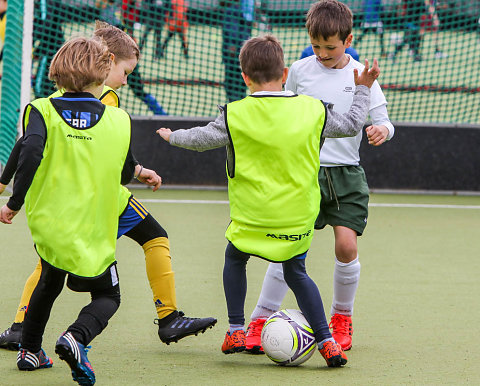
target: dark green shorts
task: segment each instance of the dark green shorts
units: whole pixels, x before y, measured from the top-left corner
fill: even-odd
[[[338,167],[321,167],[319,174],[319,181],[321,192],[320,212],[315,224],[315,229],[323,229],[327,224],[333,226],[339,225],[347,227],[356,231],[359,236],[362,235],[367,223],[369,195],[369,191],[365,173],[361,166],[340,166]]]

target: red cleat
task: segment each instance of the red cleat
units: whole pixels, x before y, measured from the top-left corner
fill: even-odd
[[[339,343],[344,351],[350,350],[352,346],[352,340],[353,330],[351,317],[349,316],[338,314],[334,314],[331,319],[329,327],[332,328],[332,335],[336,342]]]
[[[222,352],[226,354],[236,353],[237,352],[241,352],[245,350],[245,340],[246,342],[245,332],[242,330],[236,330],[231,334],[227,330],[224,341],[222,345]]]
[[[267,319],[255,319],[257,320],[251,321],[247,329],[246,336],[246,351],[252,354],[264,354],[264,352],[261,343],[261,332],[264,325]]]
[[[326,341],[321,349],[318,349],[329,367],[341,367],[347,363],[347,358],[340,345],[336,342],[330,341]]]

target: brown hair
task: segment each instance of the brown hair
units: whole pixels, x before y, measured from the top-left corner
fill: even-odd
[[[105,43],[101,40],[97,38],[76,37],[69,40],[57,51],[51,62],[49,72],[49,79],[55,82],[59,89],[64,88],[76,92],[80,92],[84,90],[89,86],[102,84],[108,76],[112,64],[111,55]]]
[[[343,43],[351,33],[353,25],[353,14],[349,7],[345,4],[336,0],[320,0],[312,5],[307,13],[306,22],[306,27],[310,36],[315,39],[322,37],[326,40],[331,37],[338,35],[338,36]]]
[[[96,20],[94,36],[102,38],[106,43],[110,52],[115,55],[115,61],[132,59],[135,56],[138,61],[140,53],[138,46],[134,39],[125,32],[114,26],[102,21]]]
[[[272,35],[266,35],[264,36],[251,38],[244,43],[241,49],[239,57],[241,69],[247,75],[257,84],[261,84],[280,79],[283,75],[283,71],[285,67],[283,50],[278,40]]]

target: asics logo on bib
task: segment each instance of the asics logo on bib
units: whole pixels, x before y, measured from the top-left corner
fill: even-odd
[[[68,134],[67,137],[68,138],[77,139],[86,140],[90,140],[94,139],[92,137],[77,135]]]
[[[270,234],[266,234],[266,238],[267,237],[289,241],[297,241],[301,240],[306,237],[310,236],[312,230],[308,230],[308,231],[302,234],[294,234],[290,235],[282,234],[277,234],[279,235],[268,233]]]

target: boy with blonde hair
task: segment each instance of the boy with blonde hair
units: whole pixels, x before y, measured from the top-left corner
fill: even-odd
[[[352,347],[352,318],[354,301],[360,275],[360,265],[357,247],[357,237],[362,235],[367,223],[369,194],[365,173],[360,165],[359,149],[362,136],[361,130],[356,136],[345,138],[326,138],[320,153],[320,169],[318,177],[322,195],[319,214],[314,229],[322,229],[327,225],[333,226],[335,240],[335,260],[331,314],[332,335],[345,351]],[[313,4],[308,12],[306,26],[315,55],[295,62],[291,66],[285,88],[295,93],[307,95],[331,103],[335,112],[340,113],[347,112],[354,98],[355,82],[352,74],[353,70],[361,71],[364,66],[350,57],[345,51],[352,43],[352,12],[346,5],[336,0],[322,0]],[[251,316],[252,321],[247,332],[247,351],[254,353],[262,353],[260,333],[266,319],[279,309],[288,289],[280,264],[269,264],[257,305]],[[371,96],[368,111],[373,124],[366,128],[369,145],[378,146],[393,137],[394,128],[389,119],[386,107],[387,102],[377,81],[371,86]],[[365,119],[359,117],[358,125],[364,125]]]
[[[369,88],[379,74],[378,62],[369,70],[367,61],[361,76],[356,69],[352,73],[357,85],[353,102],[348,113],[341,115],[331,111],[321,100],[281,90],[288,73],[281,45],[275,37],[268,35],[247,40],[240,51],[242,76],[252,95],[221,108],[221,115],[207,126],[175,131],[163,128],[157,130],[160,136],[175,146],[201,151],[227,145],[227,165],[231,222],[226,231],[226,237],[229,242],[226,248],[223,281],[230,325],[221,348],[225,354],[245,351],[244,308],[247,287],[246,265],[251,255],[282,263],[288,285],[294,292],[300,309],[312,327],[318,347],[328,366],[339,367],[346,364],[347,358],[330,334],[318,288],[306,272],[305,259],[312,240],[314,223],[319,210],[320,194],[318,179],[320,145],[324,138],[352,136],[358,133],[366,116],[369,100]]]
[[[55,352],[70,366],[73,379],[81,385],[94,385],[95,374],[87,357],[86,347],[106,326],[120,305],[120,294],[115,257],[116,234],[118,226],[118,200],[111,199],[118,196],[118,185],[130,181],[135,167],[130,151],[131,128],[130,117],[121,109],[104,105],[98,100],[111,67],[112,57],[106,45],[100,39],[79,37],[66,42],[55,55],[50,66],[49,77],[64,94],[57,98],[41,98],[29,103],[24,112],[24,138],[20,152],[18,170],[25,170],[15,180],[12,197],[0,210],[0,221],[9,225],[24,200],[27,220],[37,252],[41,259],[42,275],[32,294],[24,322],[20,348],[17,358],[17,366],[21,371],[52,367],[52,361],[42,348],[42,337],[54,302],[61,292],[66,278],[68,288],[79,292],[90,292],[92,301],[81,310],[76,321],[61,334],[56,343]]]
[[[216,318],[192,318],[177,310],[175,283],[175,275],[172,268],[168,235],[166,231],[139,201],[137,201],[126,187],[120,185],[119,217],[119,229],[116,237],[124,235],[137,242],[144,250],[147,275],[153,295],[153,302],[158,317],[153,322],[158,325],[158,334],[161,341],[167,344],[177,341],[187,336],[201,333],[214,326],[216,322]],[[140,52],[136,43],[128,34],[116,27],[97,20],[94,36],[104,41],[113,57],[112,65],[100,97],[101,102],[106,105],[119,107],[120,103],[116,90],[127,84],[127,78],[137,64]],[[39,262],[25,284],[13,325],[0,334],[0,348],[17,349],[21,335],[22,324],[31,294],[40,278],[42,266]],[[10,181],[17,167],[18,155],[22,139],[20,139],[13,149],[3,174],[0,178],[0,194]],[[146,168],[134,161],[137,165],[135,167],[135,179],[154,187],[154,191],[160,187],[161,179],[154,171]],[[50,97],[60,97],[65,90],[60,90]]]

